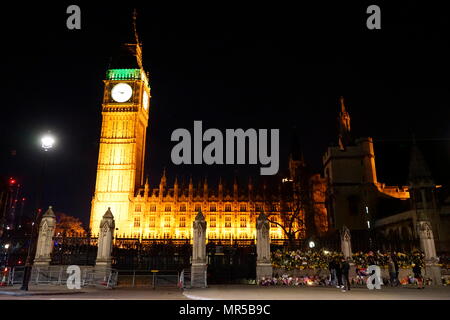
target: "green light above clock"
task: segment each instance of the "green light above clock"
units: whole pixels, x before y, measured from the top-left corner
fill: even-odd
[[[141,70],[139,69],[109,69],[107,72],[106,79],[109,80],[137,80],[141,79]]]

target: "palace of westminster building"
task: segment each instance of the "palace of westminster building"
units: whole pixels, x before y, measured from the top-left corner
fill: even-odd
[[[301,157],[291,155],[289,159],[289,175],[278,182],[253,184],[249,178],[245,187],[234,179],[232,187],[219,181],[218,186],[210,187],[206,179],[194,185],[192,178],[186,183],[175,180],[171,186],[163,172],[158,188],[151,189],[148,180],[144,181],[144,162],[146,146],[146,132],[149,119],[150,95],[149,75],[143,70],[141,45],[135,31],[135,42],[123,44],[121,53],[113,61],[106,74],[102,107],[102,122],[95,191],[92,201],[90,228],[94,234],[98,233],[100,222],[105,212],[110,208],[114,216],[117,236],[157,239],[192,239],[192,229],[194,218],[200,210],[205,216],[207,224],[207,237],[211,239],[254,239],[256,235],[256,219],[263,211],[272,222],[270,232],[271,239],[287,238],[281,227],[287,217],[298,214],[299,218],[292,226],[297,229],[296,238],[302,238],[307,234],[305,228],[305,212],[298,209],[298,202],[295,196],[284,198],[281,189],[290,184],[294,190],[301,170],[305,164]],[[352,139],[350,133],[350,117],[341,98],[341,111],[339,115],[339,146],[329,146],[323,158],[324,176],[318,174],[307,176],[313,217],[309,218],[319,236],[331,229],[339,229],[345,225],[352,230],[373,228],[376,224],[377,212],[380,203],[384,201],[396,202],[410,199],[409,187],[389,187],[377,181],[373,143],[371,138]]]

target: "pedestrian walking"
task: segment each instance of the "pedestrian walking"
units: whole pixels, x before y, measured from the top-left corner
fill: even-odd
[[[415,263],[411,266],[413,266],[413,270],[412,268],[414,275],[415,280],[416,278],[416,284],[417,282],[418,289],[424,289],[423,279],[421,271],[421,267],[420,267],[419,263]]]
[[[392,257],[394,263],[395,271],[395,278],[396,286],[399,286],[400,285],[399,276],[399,265],[397,259],[397,257],[395,256]]]
[[[388,261],[388,268],[390,279],[390,285],[391,287],[395,285],[397,285],[396,276],[397,278],[396,273],[395,264],[391,256]]]
[[[342,278],[342,272],[341,265],[339,260],[336,260],[335,262],[337,284],[337,288],[343,289]]]
[[[330,279],[330,284],[333,286],[337,285],[336,272],[336,263],[334,259],[331,259],[329,263]]]

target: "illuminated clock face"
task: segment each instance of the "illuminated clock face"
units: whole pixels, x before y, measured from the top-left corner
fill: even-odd
[[[143,103],[143,107],[146,111],[147,109],[148,111],[149,99],[148,95],[146,91],[144,91],[143,96],[143,100],[142,105]]]
[[[119,83],[114,86],[111,91],[111,95],[114,101],[119,102],[119,103],[128,101],[131,98],[132,94],[132,89],[130,85],[126,83]]]

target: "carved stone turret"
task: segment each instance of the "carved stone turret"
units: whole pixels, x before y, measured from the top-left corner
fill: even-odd
[[[350,259],[352,258],[351,237],[350,230],[345,226],[343,226],[343,227],[340,234],[341,240],[341,249],[345,259]]]
[[[48,209],[44,214],[39,227],[39,232],[36,253],[34,261],[34,266],[49,266],[51,259],[51,255],[53,248],[53,237],[55,232],[56,224],[56,217],[50,205]]]
[[[193,244],[191,272],[191,287],[206,287],[207,285],[206,273],[207,269],[206,242],[206,223],[205,218],[200,209],[193,223]]]
[[[264,278],[272,277],[272,268],[270,252],[270,225],[268,220],[265,214],[261,213],[258,217],[256,223],[256,239],[257,259],[257,263],[256,272],[257,282]]]
[[[439,265],[439,259],[436,253],[435,245],[435,241],[432,228],[430,222],[425,220],[417,222],[417,231],[419,236],[421,248],[424,254],[424,258],[425,276],[432,279],[432,286],[442,286],[442,274],[441,269]]]
[[[106,269],[111,268],[111,257],[113,241],[113,237],[115,228],[115,222],[114,217],[109,207],[105,214],[104,214],[100,223],[98,241],[98,248],[95,269]]]

